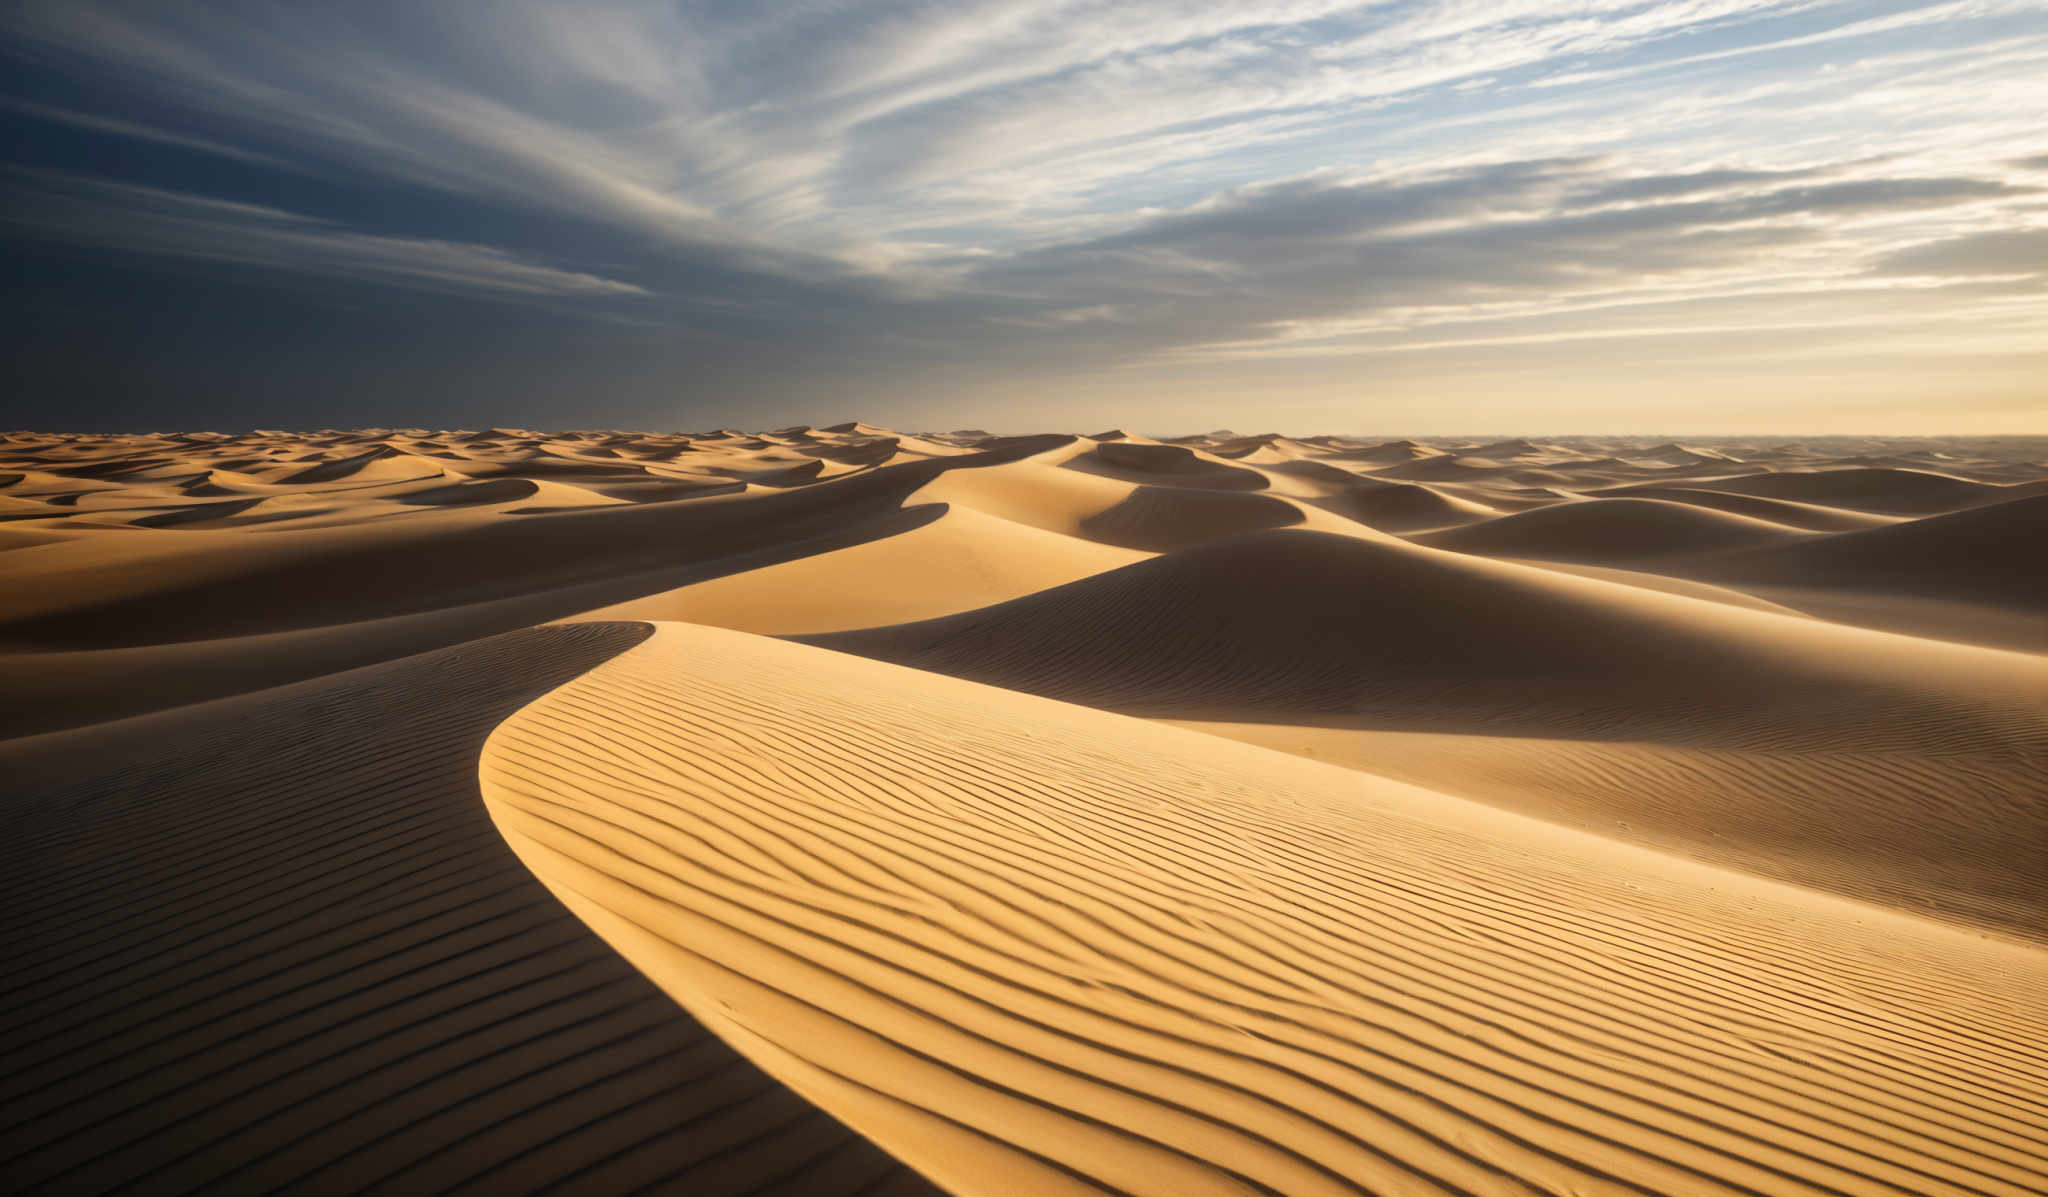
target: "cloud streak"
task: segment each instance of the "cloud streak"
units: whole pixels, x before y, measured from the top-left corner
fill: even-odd
[[[25,236],[176,258],[496,298],[592,298],[648,295],[643,287],[530,261],[494,247],[445,241],[365,234],[271,208],[130,185],[44,174],[15,177],[4,190],[5,206],[0,221]]]

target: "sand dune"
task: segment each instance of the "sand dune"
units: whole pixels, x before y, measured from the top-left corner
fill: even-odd
[[[2043,951],[1693,865],[1391,782],[1160,726],[730,632],[663,624],[651,641],[527,707],[492,734],[481,771],[489,805],[517,851],[570,907],[695,1014],[785,1082],[945,1186],[964,1192],[1473,1192],[1508,1191],[2027,1193],[2048,1180],[2048,1022]]]
[[[1596,564],[1625,562],[1650,557],[1696,554],[1784,545],[1801,539],[1803,534],[1770,521],[1658,499],[1611,498],[1538,508],[1419,537],[1419,542],[1435,547],[1498,556],[1561,560]]]
[[[540,492],[540,484],[526,478],[506,478],[493,480],[461,482],[412,490],[400,497],[399,501],[410,505],[451,506],[507,502],[532,498]]]
[[[1169,481],[1171,485],[1232,490],[1264,490],[1272,483],[1256,470],[1217,459],[1182,446],[1137,443],[1128,440],[1102,443],[1064,463],[1068,468],[1093,472],[1116,478],[1142,482]]]
[[[1628,838],[1872,898],[1911,896],[1972,921],[2048,935],[2048,903],[2035,878],[2048,808],[2048,660],[1866,632],[1504,563],[1321,534],[1281,531],[1216,542],[980,611],[900,627],[809,638],[812,643],[1062,700],[1157,718],[1655,745],[1692,763],[1645,800],[1631,786],[1628,771],[1611,767],[1598,787],[1583,784],[1584,760],[1559,761],[1556,780],[1507,794],[1517,808],[1611,831],[1618,820],[1632,825]],[[1715,795],[1711,819],[1689,800]]]
[[[266,501],[262,496],[249,498],[193,504],[169,508],[131,521],[136,527],[175,527],[224,519],[245,514]]]
[[[1726,738],[1720,720],[1694,720],[1694,691],[1707,686],[1807,680],[1821,688],[1861,673],[1840,645],[1893,643],[1852,629],[1821,626],[1523,566],[1387,542],[1281,529],[1213,542],[982,610],[917,624],[836,635],[818,642],[1075,701],[1187,713],[1201,708],[1354,711],[1398,685],[1384,701],[1389,717],[1438,718],[1417,703],[1426,688],[1439,690],[1453,716],[1574,734],[1619,729]],[[2048,666],[2028,658],[1911,642],[1895,646],[1912,660],[1967,660],[2018,686]],[[1803,721],[1853,736],[1856,720],[1817,710]],[[1899,693],[1939,680],[1932,665],[1898,681]],[[1542,678],[1542,701],[1532,701],[1524,678]]]
[[[16,501],[24,516],[0,532],[35,555],[16,557],[20,586],[0,594],[0,669],[16,684],[0,688],[0,720],[21,731],[43,731],[246,691],[609,606],[894,535],[914,525],[951,475],[1026,469],[1021,492],[1037,493],[1048,476],[1086,493],[1064,517],[1036,497],[1021,503],[1066,536],[1015,536],[1008,509],[976,524],[994,537],[949,533],[806,572],[818,586],[782,591],[777,575],[721,590],[726,599],[693,607],[692,616],[777,631],[809,631],[918,618],[972,608],[1129,562],[1127,553],[1069,539],[1082,519],[1121,502],[1135,487],[1045,465],[1077,447],[1073,437],[1019,438],[998,450],[902,460],[790,490],[695,492],[686,500],[609,498],[602,483],[565,484],[559,471],[522,479],[470,462],[478,481],[348,482],[304,490],[277,487],[241,518],[189,520],[175,529],[117,535],[64,509],[57,524],[47,519],[47,476]],[[131,488],[110,487],[106,519],[120,524],[167,513],[164,502],[136,507]],[[267,521],[271,530],[252,540],[244,527]],[[775,596],[758,609],[747,594]],[[848,584],[869,596],[856,604]]]
[[[1892,517],[1809,503],[1654,483],[1611,487],[1589,492],[1593,497],[1630,497],[1689,504],[1809,531],[1832,532],[1885,526],[1894,521]]]
[[[2048,494],[1812,541],[1749,553],[1716,568],[1730,579],[1812,584],[1823,581],[1830,588],[1887,589],[1918,596],[1958,598],[1989,605],[2009,605],[2048,617],[2048,555],[2024,549],[2048,541]]]
[[[1417,484],[1373,481],[1349,488],[1336,500],[1327,505],[1330,509],[1379,530],[1400,533],[1430,531],[1492,518],[1500,513],[1493,507]]]
[[[84,647],[272,631],[341,619],[374,618],[658,568],[687,555],[716,556],[835,530],[847,521],[891,510],[947,465],[941,461],[906,463],[734,503],[723,497],[549,512],[511,521],[427,508],[399,525],[367,521],[322,529],[318,536],[178,544],[76,540],[34,561],[34,584],[0,599],[0,641]],[[1014,450],[990,456],[991,463],[1025,455]]]
[[[1736,479],[1695,481],[1696,488],[1802,501],[1877,513],[1920,515],[1950,511],[1999,497],[1997,488],[1949,475],[1910,469],[1886,468],[1850,468],[1805,472],[1755,474]]]
[[[1805,617],[1806,613],[1748,592],[1666,573],[1651,572],[1646,568],[1594,565],[1567,561],[1521,558],[1518,563],[1558,572],[1640,588],[1794,617]],[[1655,557],[1630,563],[1639,566],[1657,566],[1661,559]]]
[[[1140,558],[1140,554],[1058,535],[965,509],[941,509],[903,531],[840,548],[728,575],[593,611],[580,618],[676,620],[771,634],[829,632],[932,617],[979,608],[1124,566]]]
[[[1434,455],[1375,470],[1373,476],[1389,479],[1434,482],[1454,482],[1490,479],[1509,472],[1511,468],[1493,460],[1464,455]]]
[[[1419,444],[1411,440],[1399,440],[1364,447],[1354,446],[1330,445],[1331,457],[1342,460],[1383,463],[1394,463],[1444,455],[1447,451]]]
[[[535,630],[274,692],[0,747],[8,777],[4,1008],[0,1019],[0,1169],[9,1192],[192,1191],[506,1192],[562,1184],[585,1191],[739,1192],[776,1184],[806,1192],[930,1192],[917,1178],[740,1058],[593,936],[522,869],[486,817],[475,785],[478,750],[490,728],[522,703],[642,639],[644,626]]]
[[[1467,450],[1470,455],[1483,458],[1504,459],[1538,456],[1570,456],[1570,448],[1554,445],[1540,444],[1524,438],[1514,438],[1509,440],[1480,445]]]
[[[1322,494],[1339,493],[1352,489],[1369,480],[1367,476],[1358,470],[1320,459],[1296,458],[1273,463],[1264,470],[1271,477],[1298,479],[1318,485]]]
[[[1081,522],[1082,535],[1108,544],[1149,551],[1165,551],[1245,531],[1282,527],[1303,522],[1304,512],[1281,500],[1257,492],[1220,491],[1141,485],[1119,503]]]
[[[1086,450],[1083,443],[1032,456],[1026,460],[977,469],[946,471],[913,494],[911,502],[938,502],[971,509],[1015,523],[1085,539],[1084,523],[1127,499],[1141,484],[1058,467],[1063,459]]]
[[[436,461],[405,452],[392,446],[381,444],[360,454],[320,463],[279,479],[285,485],[301,485],[349,479],[375,479],[381,481],[403,481],[444,476],[444,467]]]
[[[0,802],[11,832],[0,882],[0,1190],[33,1191],[1059,1192],[2035,1193],[2048,1185],[2048,611],[2038,543],[2048,509],[2048,438],[1667,438],[902,431],[853,422],[686,432],[401,429],[0,436]]]

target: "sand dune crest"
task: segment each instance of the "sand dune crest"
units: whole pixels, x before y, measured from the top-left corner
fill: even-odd
[[[2048,804],[2048,659],[1890,636],[1456,554],[1313,532],[1276,530],[1213,542],[986,609],[909,625],[804,638],[811,643],[1071,702],[1156,718],[1585,743],[1587,748],[1508,766],[1519,786],[1468,791],[1513,806],[1673,849],[1867,897],[1933,905],[1954,917],[2048,937],[2048,903],[2035,875]],[[1311,743],[1317,736],[1277,732],[1257,741]],[[1454,757],[1445,784],[1475,775]],[[1342,755],[1372,768],[1369,743]],[[1604,742],[1625,751],[1604,757],[1590,750]],[[1430,773],[1410,767],[1399,775],[1427,782]]]
[[[930,1193],[918,1178],[748,1064],[619,958],[529,876],[487,819],[476,786],[477,752],[494,724],[525,701],[643,638],[644,624],[537,629],[250,697],[0,747],[9,834],[0,889],[9,917],[0,932],[0,1176],[8,1193],[531,1192],[554,1186],[583,1191],[735,1194],[754,1191]]]
[[[647,644],[528,706],[492,734],[481,770],[489,806],[523,859],[622,952],[770,1071],[952,1190],[1294,1193],[1560,1191],[2023,1194],[2048,1182],[2048,1021],[2042,952],[1665,859],[1397,784],[1184,732],[736,633],[664,624]],[[1963,1082],[1953,1070],[1965,1058],[1994,1084]]]
[[[1652,498],[1611,498],[1538,508],[1419,537],[1418,542],[1441,548],[1499,556],[1597,563],[1618,563],[1649,557],[1685,555],[1788,544],[1801,538],[1800,532],[1762,519]]]

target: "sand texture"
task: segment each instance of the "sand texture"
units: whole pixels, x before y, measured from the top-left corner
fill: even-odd
[[[1700,439],[913,433],[848,424],[652,434],[510,428],[0,437],[0,1162],[4,1192],[1122,1193],[2029,1194],[2048,1191],[2048,438]]]
[[[2039,951],[1642,852],[1430,792],[1157,725],[725,631],[661,624],[652,640],[525,708],[494,732],[482,763],[486,799],[535,872],[672,994],[781,1078],[945,1185],[965,1191],[1392,1192],[1532,1191],[2025,1193],[2048,1181],[2042,1114],[2048,1099],[2048,970]]]
[[[8,909],[0,1039],[0,1167],[7,1192],[534,1192],[930,1192],[920,1179],[747,1062],[624,962],[530,877],[486,817],[477,791],[477,753],[495,723],[525,702],[645,638],[645,624],[595,624],[527,631],[296,686],[0,748],[0,771],[33,782],[7,797],[9,841],[0,897]]]

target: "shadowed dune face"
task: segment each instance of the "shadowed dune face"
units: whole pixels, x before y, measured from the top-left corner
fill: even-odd
[[[541,489],[534,481],[524,478],[507,478],[488,481],[464,482],[412,491],[400,497],[399,502],[413,505],[452,506],[498,503],[533,498]]]
[[[1286,526],[1302,522],[1303,514],[1299,509],[1267,495],[1236,491],[1215,491],[1146,485],[1138,487],[1119,503],[1080,522],[1082,534],[1108,544],[1156,552],[1169,551],[1240,532]]]
[[[963,1192],[1256,1191],[1281,1193],[1558,1191],[1717,1192],[2020,1192],[2043,1178],[2043,959],[2034,950],[1663,858],[1365,775],[1057,703],[724,631],[662,624],[652,641],[525,708],[494,732],[481,770],[491,810],[520,854],[594,929],[763,1066],[947,1187]],[[1996,1087],[1959,1082],[1961,1060],[2009,1079]]]
[[[1429,733],[1508,738],[1487,767],[1447,749],[1430,757],[1470,793],[1640,842],[1872,898],[1925,901],[1953,917],[2048,936],[2048,908],[2035,875],[2048,830],[2048,659],[1894,637],[1433,550],[1284,530],[1213,543],[984,610],[901,627],[805,638],[807,642],[1052,698],[1154,718],[1244,724],[1243,738],[1373,765],[1377,745],[1398,777],[1430,782],[1430,771],[1401,765],[1402,743],[1366,733]],[[1258,725],[1351,730],[1360,742],[1349,751],[1315,731],[1258,731]]]
[[[765,564],[600,609],[577,618],[682,620],[771,634],[815,633],[865,627],[969,609],[1048,588],[1141,560],[1141,554],[944,504],[919,504],[906,511],[905,529],[777,564]]]
[[[1888,468],[1849,468],[1801,473],[1769,473],[1722,481],[1703,480],[1693,483],[1697,488],[1836,506],[1854,510],[1903,515],[1928,515],[1999,499],[2001,488],[1948,475],[1919,470]]]
[[[1374,470],[1375,476],[1391,479],[1437,482],[1468,482],[1485,481],[1502,478],[1513,470],[1492,459],[1461,455],[1436,454],[1424,457],[1417,457],[1396,465]]]
[[[1652,483],[1627,485],[1591,492],[1595,497],[1625,496],[1688,504],[1779,524],[1786,527],[1819,532],[1847,531],[1884,526],[1894,521],[1890,517],[1818,504]]]
[[[1160,482],[1178,486],[1238,491],[1267,489],[1272,482],[1257,470],[1198,453],[1185,446],[1116,441],[1102,443],[1065,463],[1067,467],[1139,482]]]
[[[1185,717],[1216,709],[1372,714],[1424,727],[1434,721],[1595,739],[1653,735],[1735,745],[1775,736],[1785,717],[1853,742],[1900,743],[1944,676],[1938,666],[1859,661],[1832,642],[1879,645],[1855,632],[1464,555],[1317,532],[1280,530],[1228,538],[982,610],[915,624],[808,638],[811,642],[1074,702]],[[2048,671],[2032,657],[1929,647],[1931,659],[1966,658],[2015,693]],[[1890,693],[1900,705],[1898,719],[1883,727],[1809,699],[1847,687]],[[1733,689],[1752,693],[1749,717],[1737,723],[1711,717],[1717,694]]]
[[[1615,528],[1564,509],[1603,497],[1674,503],[1810,532],[1845,532],[2031,497],[2048,478],[2048,448],[2025,441],[1644,444],[1595,438],[1461,442],[1217,434],[1162,443],[1115,430],[1119,440],[992,436],[982,431],[914,436],[852,421],[825,429],[683,434],[398,431],[157,435],[122,437],[11,435],[0,447],[0,476],[8,477],[1,543],[37,549],[10,561],[20,583],[0,597],[0,651],[139,647],[384,618],[625,577],[803,541],[920,500],[952,503],[1034,527],[1149,551],[1168,551],[1253,528],[1295,525],[1279,507],[1251,500],[1256,491],[1309,505],[1308,526],[1467,537],[1479,552],[1600,564],[1679,561],[1700,541],[1738,544],[1740,521]],[[1771,568],[1762,585],[1831,589],[1830,569]],[[1032,467],[993,487],[972,482],[1009,464]],[[1247,492],[1243,501],[1189,498],[1186,491]],[[1849,462],[1895,458],[1937,468],[1859,466]],[[1896,569],[1909,587],[1923,570],[1908,557]],[[1868,570],[1849,568],[1841,576],[1863,594]],[[1495,519],[1557,510],[1526,526]],[[1930,626],[1948,635],[1969,621],[1933,619]],[[651,579],[643,594],[674,587],[674,579]],[[1081,487],[1053,481],[1055,466]]]
[[[132,522],[135,527],[163,528],[208,522],[245,514],[265,501],[261,496],[243,499],[201,503],[172,508],[153,514],[139,517]]]
[[[1421,485],[1371,480],[1364,484],[1352,486],[1324,506],[1370,527],[1391,533],[1410,533],[1431,531],[1491,518],[1499,514],[1496,509],[1475,501],[1448,495]]]
[[[380,431],[366,438],[261,434],[167,444],[186,457],[138,456],[136,444],[164,444],[173,438],[18,437],[0,452],[42,463],[0,496],[0,552],[9,552],[10,586],[0,588],[0,671],[16,684],[0,688],[0,718],[11,732],[39,732],[287,682],[569,615],[902,531],[940,513],[909,498],[944,473],[1021,461],[1074,443],[1065,436],[1015,438],[993,450],[900,451],[881,464],[848,465],[790,454],[809,481],[765,488],[699,469],[676,471],[590,459],[573,443],[517,436],[416,438]],[[463,460],[419,479],[365,479],[358,469],[317,485],[281,482],[321,462],[383,467],[410,455],[383,450],[428,440],[462,446]],[[56,471],[155,473],[186,480],[222,461],[236,462],[253,492],[238,499],[194,501],[167,481],[98,482],[88,491]],[[687,455],[740,472],[777,469],[765,441],[761,450],[704,450]],[[957,610],[1007,595],[963,584]],[[908,594],[892,616],[930,614]],[[633,445],[680,444],[683,438],[628,437]],[[853,433],[837,440],[855,446],[891,439]]]
[[[525,512],[533,493],[516,487],[504,497],[521,509],[504,512],[498,503],[456,504],[466,511],[437,511],[451,484],[435,478],[426,504],[404,502],[417,491],[347,492],[366,502],[386,499],[407,519],[391,520],[391,509],[359,509],[354,520],[321,527],[318,533],[211,542],[78,540],[70,552],[46,556],[38,583],[0,601],[0,643],[85,647],[197,639],[388,616],[653,570],[836,532],[851,519],[893,511],[910,494],[954,463],[967,466],[1014,460],[1067,438],[1042,438],[982,456],[905,461],[734,501],[608,503],[600,500],[580,508]]]
[[[1539,508],[1420,537],[1419,544],[1488,555],[1602,564],[1612,564],[1657,557],[1688,555],[1782,545],[1801,539],[1800,532],[1762,519],[1656,499],[1612,498]]]
[[[595,937],[526,873],[487,818],[475,783],[478,753],[492,726],[530,700],[644,639],[645,624],[536,629],[292,688],[0,748],[8,777],[4,1010],[0,1016],[0,1168],[10,1192],[197,1191],[530,1193],[555,1184],[592,1192],[738,1193],[775,1182],[807,1191],[930,1193],[918,1178],[748,1064]]]
[[[2048,553],[2031,551],[2048,542],[2048,495],[2036,495],[1908,522],[1838,535],[1804,546],[1762,548],[1714,563],[1710,572],[1738,581],[1762,581],[1821,588],[1874,590],[1938,598],[1949,597],[2040,614],[2048,596]]]

